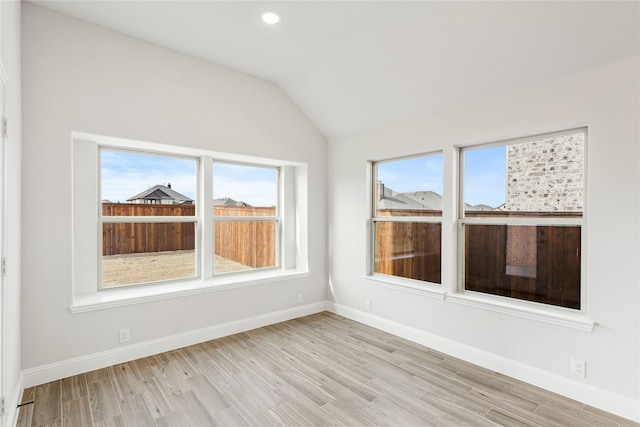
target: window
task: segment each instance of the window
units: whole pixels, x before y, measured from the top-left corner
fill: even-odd
[[[213,208],[215,256],[214,261],[214,274],[261,268],[277,267],[278,263],[277,257],[279,245],[278,233],[279,225],[279,212],[277,208],[279,173],[279,168],[243,165],[213,162],[213,189],[214,195]]]
[[[73,313],[128,303],[132,299],[162,298],[175,293],[206,291],[213,288],[254,285],[268,281],[307,276],[307,168],[305,164],[189,148],[75,133],[73,137]]]
[[[442,154],[434,154],[402,159],[377,162],[373,163],[373,260],[373,272],[437,284],[441,283],[442,194],[443,160]]]
[[[175,279],[193,278],[198,275],[196,264],[196,231],[198,227],[195,206],[198,164],[196,159],[103,148],[100,152],[100,174],[101,206],[99,220],[101,231],[99,242],[101,249],[101,261],[100,288],[106,288]]]
[[[478,292],[579,310],[582,302],[582,238],[584,203],[584,178],[586,129],[582,129],[495,144],[462,149],[460,158],[462,177],[460,209],[461,269],[462,290]]]

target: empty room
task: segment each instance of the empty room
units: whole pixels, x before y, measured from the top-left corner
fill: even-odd
[[[638,426],[640,422],[640,2],[636,1],[281,1],[4,1],[0,2],[0,100],[2,135],[0,154],[0,252],[2,263],[0,313],[1,426]]]

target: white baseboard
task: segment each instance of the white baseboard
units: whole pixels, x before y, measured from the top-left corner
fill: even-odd
[[[367,325],[409,340],[441,352],[502,374],[506,375],[608,412],[640,423],[640,401],[596,387],[509,359],[433,334],[342,305],[327,301],[327,310]]]
[[[320,312],[327,310],[325,301],[298,306],[291,308],[210,327],[200,329],[114,349],[33,368],[23,370],[23,383],[26,388],[113,365],[203,342],[277,323]]]
[[[22,398],[22,394],[24,389],[23,384],[23,377],[21,374],[20,377],[13,392],[11,396],[11,400],[7,404],[7,410],[6,417],[7,426],[15,426],[17,422],[18,414],[18,406]]]

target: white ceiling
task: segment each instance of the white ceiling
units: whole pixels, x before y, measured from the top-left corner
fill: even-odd
[[[403,120],[440,111],[471,100],[640,54],[640,2],[573,2],[569,1],[539,2],[315,1],[262,2],[224,1],[32,1],[38,5],[274,82],[285,91],[327,138],[338,138]],[[259,13],[267,9],[279,12],[283,20],[276,26],[268,26],[259,20]]]

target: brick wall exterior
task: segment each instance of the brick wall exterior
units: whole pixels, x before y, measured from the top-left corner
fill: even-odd
[[[507,146],[507,192],[504,210],[511,211],[579,211],[583,210],[584,133],[576,133],[568,135],[536,141],[517,144]]]

